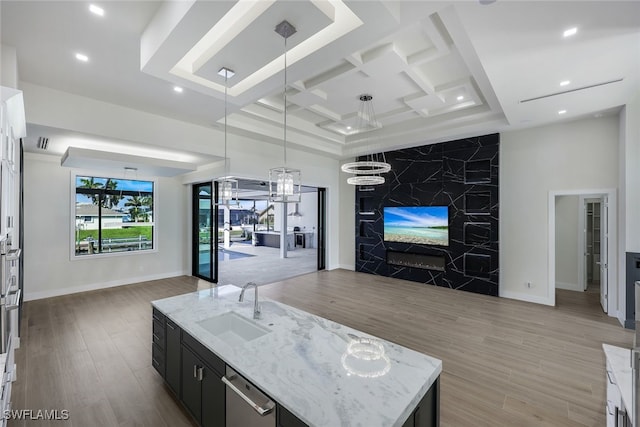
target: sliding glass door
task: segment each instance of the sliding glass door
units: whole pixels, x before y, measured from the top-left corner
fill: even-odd
[[[216,283],[218,278],[217,254],[218,214],[215,205],[212,201],[217,199],[217,182],[208,182],[193,185],[193,227],[192,240],[193,244],[192,251],[192,275]]]

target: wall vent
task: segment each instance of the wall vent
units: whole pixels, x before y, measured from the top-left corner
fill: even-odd
[[[619,82],[623,81],[623,77],[618,79],[594,84],[577,88],[567,90],[549,94],[527,99],[519,101],[519,103],[524,103],[542,99],[569,93],[597,87]]]
[[[38,137],[37,146],[37,148],[44,150],[47,150],[49,141],[49,138],[43,137]]]

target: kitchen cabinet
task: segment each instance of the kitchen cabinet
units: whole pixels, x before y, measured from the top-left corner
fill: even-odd
[[[414,419],[413,427],[434,427],[439,425],[439,380],[438,378],[423,398],[412,415]]]
[[[154,308],[152,315],[152,365],[164,379],[166,378],[165,350],[166,346],[165,329],[165,316],[159,311]]]
[[[627,348],[622,348],[605,344],[603,344],[606,360],[607,401],[605,406],[607,427],[630,427],[633,425],[632,420],[633,415],[631,410],[632,394],[631,350]]]
[[[225,422],[225,386],[221,379],[223,375],[225,363],[189,335],[183,331],[181,351],[182,361],[181,390],[181,398],[184,405],[199,424],[204,427],[223,426]]]
[[[166,319],[165,335],[166,337],[165,342],[166,346],[165,351],[165,379],[167,384],[176,396],[180,397],[180,386],[181,380],[180,376],[181,372],[181,331],[179,327],[169,319]]]
[[[276,417],[277,421],[277,427],[308,427],[308,426],[285,408],[278,404],[276,408],[277,413]]]

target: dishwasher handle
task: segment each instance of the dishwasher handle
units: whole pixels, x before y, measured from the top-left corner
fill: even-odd
[[[221,379],[227,386],[239,396],[255,410],[260,416],[264,416],[272,412],[275,407],[275,403],[270,400],[267,402],[266,407],[263,407],[254,402],[251,398],[242,392],[232,381],[239,377],[236,375],[232,375],[227,378],[227,376],[223,376]]]

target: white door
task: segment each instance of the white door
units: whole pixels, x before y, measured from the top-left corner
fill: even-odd
[[[600,301],[604,312],[607,313],[608,287],[608,196],[603,196],[601,207],[601,222],[600,227],[601,231],[600,248]]]

